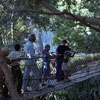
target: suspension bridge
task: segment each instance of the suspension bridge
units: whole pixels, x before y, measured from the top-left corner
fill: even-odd
[[[22,99],[23,100],[28,100],[32,98],[36,98],[37,97],[42,96],[51,92],[52,92],[64,89],[65,88],[67,88],[73,85],[81,82],[96,76],[100,74],[100,61],[94,61],[96,62],[91,62],[87,63],[87,67],[81,70],[74,73],[69,77],[70,79],[69,83],[68,81],[55,82],[57,81],[55,79],[51,81],[54,82],[54,87],[48,88],[50,87],[47,87],[38,91],[33,91],[35,90],[31,91],[30,91],[25,94],[23,94],[25,95],[21,97]]]
[[[70,81],[64,81],[66,80],[58,82],[57,83],[56,79],[52,78],[54,79],[51,78],[52,84],[53,82],[53,87],[45,87],[37,91],[33,90],[29,91],[26,93],[22,94],[21,99],[22,100],[27,100],[39,97],[40,96],[42,96],[49,93],[60,90],[70,87],[76,84],[91,78],[96,76],[100,74],[100,61],[99,60],[97,61],[87,62],[86,60],[85,68],[80,69],[80,71],[77,71],[74,73],[69,77],[70,79]],[[8,100],[13,100],[11,99],[5,99]],[[25,60],[27,59],[25,58],[24,58]],[[20,60],[19,58],[18,60]]]

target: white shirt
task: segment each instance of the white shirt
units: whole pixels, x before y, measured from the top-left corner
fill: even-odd
[[[18,51],[11,51],[9,55],[8,56],[9,59],[12,60],[16,59],[21,57],[21,53]],[[19,63],[19,61],[16,61],[11,64],[13,66],[20,64]]]
[[[35,53],[35,49],[33,43],[31,41],[27,41],[27,42],[24,46],[24,51],[27,57],[32,58],[33,58],[35,59],[25,60],[25,64],[28,65],[32,65],[36,64],[36,58],[40,57],[36,54]]]

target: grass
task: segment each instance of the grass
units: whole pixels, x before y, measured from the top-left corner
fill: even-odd
[[[84,68],[87,67],[87,63],[90,62],[91,62],[95,61],[100,60],[100,53],[96,53],[94,54],[87,54],[81,55],[77,55],[70,59],[69,64],[69,69],[71,73],[75,72]]]
[[[76,55],[70,59],[69,64],[68,62],[69,66],[69,70],[72,74],[73,73],[82,69],[86,67],[86,65],[88,62],[92,62],[98,60],[100,60],[100,53],[96,53],[94,54],[86,54],[88,55],[84,54],[80,55]],[[37,64],[39,69],[41,70],[42,64],[42,59],[40,59],[42,58],[38,59]],[[25,65],[24,67],[24,61],[21,61],[21,65],[22,73],[24,73],[24,69]],[[52,65],[51,66],[52,68]]]

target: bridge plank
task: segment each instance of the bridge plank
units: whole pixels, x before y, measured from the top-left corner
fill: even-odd
[[[22,97],[22,100],[25,100],[33,98],[44,95],[45,94],[56,91],[66,88],[75,84],[86,80],[90,78],[95,77],[95,76],[100,75],[100,66],[90,66],[88,70],[86,69],[88,68],[83,69],[85,70],[79,71],[75,73],[70,77],[71,81],[70,82],[66,82],[62,81],[63,82],[58,82],[55,84],[55,88],[46,88],[42,90],[38,91],[32,91],[28,92],[28,94],[26,96]]]

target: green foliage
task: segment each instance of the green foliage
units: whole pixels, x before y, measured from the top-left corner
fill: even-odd
[[[68,91],[68,94],[70,98],[70,100],[74,100],[72,99],[76,100],[78,99],[79,100],[99,100],[100,98],[98,89],[99,91],[100,87],[100,84],[99,86],[100,80],[100,76],[93,78],[85,81],[81,83],[77,84],[72,87],[68,89],[65,90]]]
[[[32,30],[30,30],[28,24],[27,22],[29,17],[31,18],[34,25],[39,29],[44,28],[42,29],[48,30],[50,30],[49,29],[53,31],[55,35],[54,40],[54,41],[53,45],[57,44],[61,44],[60,43],[63,38],[68,39],[69,43],[69,45],[73,48],[79,49],[80,50],[84,47],[85,47],[88,41],[89,45],[95,45],[96,43],[94,40],[95,39],[97,39],[97,45],[98,45],[100,39],[99,38],[99,34],[95,32],[95,33],[90,29],[89,28],[85,28],[83,25],[78,22],[68,21],[70,20],[64,19],[59,18],[61,17],[56,16],[42,15],[37,13],[27,12],[27,13],[22,12],[20,13],[15,13],[15,15],[13,19],[14,23],[14,29],[16,39],[19,35],[17,33],[23,34],[28,32]],[[54,1],[47,0],[48,3],[56,8],[61,11],[65,11],[67,10],[74,14],[78,14],[84,16],[90,16],[88,17],[97,16],[99,19],[99,2],[96,0],[82,0],[84,1],[78,0],[52,0]],[[4,6],[0,5],[0,9],[1,17],[0,22],[1,20],[1,33],[6,34],[7,37],[5,37],[10,39],[9,36],[11,37],[11,18],[12,14],[6,12],[3,7]],[[34,2],[32,0],[28,1],[25,0],[21,1],[16,1],[15,4],[15,9],[19,10],[23,9],[30,10],[31,9],[35,10],[39,10],[48,11],[46,8],[41,5],[40,4],[41,0],[36,0],[38,1]],[[4,1],[3,3],[9,8],[14,8],[14,1],[12,0],[8,1]],[[96,34],[95,38],[94,39],[94,34]],[[21,24],[22,22],[24,24]],[[19,26],[23,25],[22,26],[22,27]],[[5,30],[7,31],[2,31]],[[20,24],[18,24],[19,22]],[[86,34],[85,32],[86,30]],[[23,39],[23,37],[21,38]],[[16,40],[15,38],[14,40]],[[22,20],[19,20],[20,19]],[[84,45],[81,45],[82,44]]]
[[[99,47],[100,39],[99,33],[96,32],[85,26],[84,26],[78,22],[68,21],[70,20],[64,19],[60,19],[57,17],[56,16],[53,24],[51,24],[55,27],[52,28],[53,33],[54,31],[55,38],[54,36],[54,41],[53,45],[58,44],[60,44],[62,39],[67,39],[69,41],[68,45],[75,49],[80,50],[78,51],[82,51],[84,48],[89,47],[90,49],[97,48]],[[78,15],[91,17],[95,16],[99,16],[100,15],[95,15],[96,11],[92,11],[92,7],[93,8],[95,7],[98,11],[96,12],[99,12],[98,8],[99,6],[97,2],[98,2],[97,0],[93,1],[95,0],[88,1],[84,0],[83,1],[79,0],[74,0],[69,2],[69,0],[66,0],[67,3],[68,1],[70,8],[70,10],[68,10],[74,14],[78,14]],[[66,11],[66,7],[62,10],[65,11]],[[74,2],[76,4],[74,4],[70,2]],[[93,3],[94,2],[96,3]],[[65,4],[66,6],[66,3]],[[60,7],[59,8],[60,10]],[[98,41],[95,41],[96,40]]]
[[[96,61],[99,60],[100,56],[100,53],[95,53],[93,54],[82,54],[84,55],[80,54],[82,55],[77,55],[70,59],[69,64],[69,70],[72,74],[73,73],[83,69],[87,67],[87,63],[90,62]]]
[[[57,16],[44,15],[32,12],[24,12],[16,13],[13,15],[12,13],[8,13],[0,3],[0,39],[1,39],[0,43],[0,47],[4,46],[5,45],[11,45],[12,43],[12,33],[11,28],[13,28],[14,35],[13,39],[13,43],[18,42],[20,42],[22,45],[24,41],[23,41],[27,34],[28,33],[32,31],[28,25],[29,19],[31,19],[36,28],[40,29],[51,30],[54,32],[54,41],[53,45],[61,43],[62,39],[66,39],[69,41],[68,44],[70,47],[78,50],[82,52],[88,52],[87,48],[87,46],[89,50],[95,49],[96,48],[95,52],[99,52],[100,48],[98,48],[100,45],[100,33],[94,31],[87,27],[83,25],[78,22],[67,20],[69,19],[64,19]],[[99,100],[100,98],[100,77],[95,77],[97,78],[90,79],[81,83],[75,85],[67,89],[49,94],[46,99],[54,97],[53,98],[53,100]],[[49,4],[53,6],[57,9],[61,11],[66,11],[66,10],[74,14],[84,16],[91,17],[95,17],[100,18],[100,1],[98,0],[46,0]],[[44,11],[49,12],[43,5],[39,5],[42,0],[35,0],[37,2],[34,2],[34,0],[17,0],[16,0],[15,5],[15,9],[20,10],[24,9],[27,10],[35,10],[39,11],[43,10]],[[86,57],[82,56],[84,57],[78,57],[70,61],[70,71],[73,72],[74,72],[84,67],[86,67],[82,65],[86,64]],[[9,8],[13,9],[14,7],[14,0],[2,0],[5,5]],[[88,56],[87,59],[89,61],[94,60],[96,59],[97,61],[100,56],[95,54],[95,56],[93,57]],[[38,62],[39,68],[41,67],[41,61]],[[13,27],[11,27],[12,25],[13,22]]]

